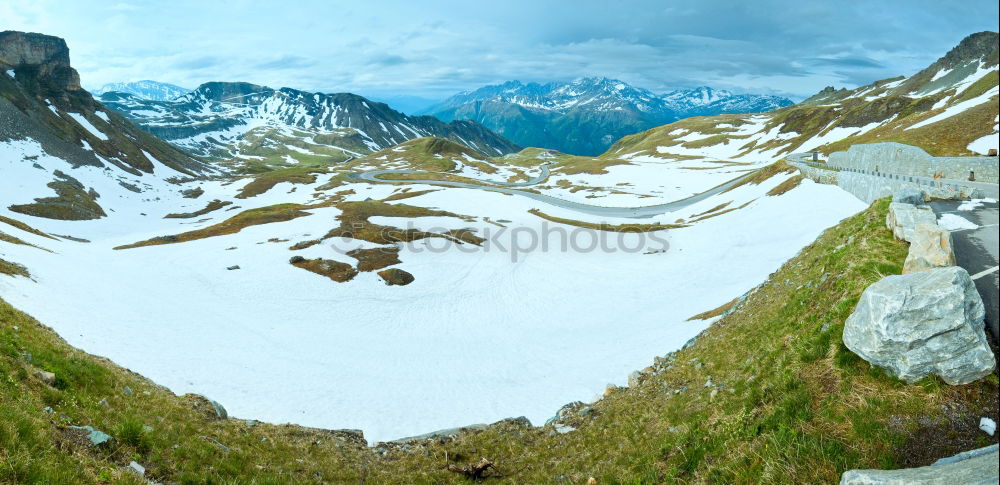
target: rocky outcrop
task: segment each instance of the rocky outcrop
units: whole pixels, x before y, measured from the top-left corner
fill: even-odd
[[[0,121],[0,139],[32,139],[38,142],[46,153],[69,163],[72,167],[85,166],[101,167],[112,165],[134,175],[154,172],[155,165],[152,159],[188,175],[213,171],[203,162],[195,160],[135,126],[98,103],[80,85],[79,75],[70,65],[69,49],[63,39],[43,34],[8,31],[0,32]],[[72,215],[77,219],[90,218],[96,211],[92,214]]]
[[[403,270],[395,268],[385,269],[377,273],[387,285],[408,285],[414,281],[413,275]]]
[[[64,40],[60,38],[41,34],[6,31],[0,33],[0,70],[13,70],[22,84],[32,84],[48,90],[61,91],[65,90],[74,91],[81,89],[79,75],[70,65],[69,50]],[[24,83],[24,78],[31,79],[34,83]]]
[[[928,207],[919,207],[912,204],[894,202],[890,204],[888,213],[886,217],[886,225],[893,233],[896,238],[911,242],[913,241],[916,226],[921,223],[935,225],[936,219],[934,212]]]
[[[849,470],[842,475],[840,485],[935,484],[962,484],[977,485],[996,484],[1000,478],[1000,467],[998,467],[998,457],[997,445],[964,453],[940,460],[929,466],[897,470]]]
[[[935,224],[920,223],[915,227],[908,254],[903,267],[903,274],[908,274],[940,267],[956,266],[956,262],[951,233]]]
[[[968,273],[959,266],[933,269],[905,275],[889,276],[865,289],[854,312],[846,321],[843,336],[844,344],[863,359],[910,383],[931,374],[938,374],[947,384],[958,385],[972,382],[991,373],[995,365],[994,357],[985,337],[983,320],[985,313],[984,305]]]

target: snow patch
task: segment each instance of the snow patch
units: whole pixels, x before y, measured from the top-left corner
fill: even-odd
[[[109,140],[108,136],[99,130],[88,120],[82,115],[78,113],[66,112],[71,117],[81,126],[89,132],[94,136],[102,140]]]
[[[938,225],[949,231],[954,231],[974,229],[980,228],[978,225],[960,216],[953,214],[943,214],[938,220]]]
[[[986,92],[976,97],[959,103],[946,108],[943,112],[938,114],[918,123],[912,125],[906,128],[908,130],[917,128],[941,121],[961,113],[982,103],[989,102],[991,98],[998,95],[998,87],[995,86]]]

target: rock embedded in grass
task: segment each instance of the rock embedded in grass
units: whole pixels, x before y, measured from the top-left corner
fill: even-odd
[[[873,284],[864,291],[854,312],[846,321],[843,336],[844,345],[863,359],[899,378],[911,383],[931,374],[937,374],[948,384],[957,385],[968,384],[992,373],[995,366],[994,356],[987,342],[983,322],[985,311],[982,300],[966,270],[959,267],[947,267],[928,270],[910,274],[889,276]]]
[[[67,428],[71,429],[86,432],[86,437],[93,446],[99,446],[111,440],[111,436],[90,426],[70,426]]]
[[[210,403],[218,418],[221,419],[228,419],[228,413],[224,406],[218,402],[214,400],[209,400]]]
[[[55,386],[56,382],[56,377],[54,373],[42,370],[35,371],[35,376],[40,380],[47,385],[51,386]]]
[[[998,453],[995,448],[990,447],[986,453],[957,454],[953,460],[942,459],[929,466],[895,470],[849,470],[843,474],[839,484],[843,485],[930,484],[934,483],[963,484],[981,484],[996,483],[1000,476],[997,465]]]

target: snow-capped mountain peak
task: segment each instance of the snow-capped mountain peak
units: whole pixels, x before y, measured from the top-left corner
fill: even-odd
[[[157,101],[165,101],[172,100],[190,92],[192,90],[175,85],[149,80],[141,80],[143,81],[109,83],[92,92],[96,97],[108,92],[118,92],[132,95],[141,99]]]
[[[152,101],[116,92],[105,93],[101,99],[106,105],[128,117],[155,135],[200,156],[251,163],[265,159],[281,164],[296,164],[302,159],[319,157],[328,161],[337,161],[370,153],[416,138],[431,136],[444,137],[490,155],[500,155],[516,150],[516,145],[473,122],[445,123],[427,116],[412,117],[393,110],[388,106],[351,93],[313,93],[290,88],[276,89],[244,82],[209,82],[171,101]]]
[[[774,96],[754,95],[735,95],[729,91],[703,87],[675,91],[662,95],[609,77],[582,77],[569,82],[554,82],[545,84],[510,81],[460,93],[425,111],[444,120],[468,119],[477,121],[523,146],[548,146],[564,152],[585,155],[595,155],[604,151],[618,138],[690,116],[768,111],[792,104],[791,100]]]
[[[719,90],[706,86],[702,86],[690,89],[676,90],[662,95],[661,97],[672,106],[676,108],[682,108],[686,106],[704,106],[726,98],[732,97],[733,93],[727,90]]]

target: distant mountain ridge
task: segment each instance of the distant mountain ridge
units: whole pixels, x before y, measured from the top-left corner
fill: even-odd
[[[107,92],[101,98],[102,102],[131,119],[151,133],[199,156],[250,164],[265,160],[271,165],[294,165],[300,162],[336,162],[381,150],[415,138],[430,136],[446,138],[488,155],[501,155],[517,150],[518,146],[474,121],[460,120],[446,123],[430,116],[408,116],[392,109],[388,106],[351,93],[313,93],[290,88],[277,89],[243,82],[209,82],[171,101],[154,101],[119,92]]]
[[[98,89],[93,91],[93,96],[100,96],[109,92],[118,92],[130,94],[142,99],[156,101],[169,101],[188,93],[192,90],[175,85],[149,80],[141,80],[143,81],[109,83],[104,85]]]
[[[980,32],[968,36],[944,56],[912,76],[885,79],[852,89],[827,88],[798,104],[768,113],[752,115],[732,114],[686,119],[621,139],[607,151],[606,156],[675,159],[707,158],[731,160],[777,160],[791,153],[816,150],[827,154],[848,149],[851,145],[889,141],[917,146],[935,156],[961,156],[987,153],[998,148],[998,96],[1000,35],[996,32]]]
[[[542,84],[510,81],[460,93],[423,111],[444,120],[467,119],[476,121],[523,146],[550,147],[564,152],[585,155],[596,155],[604,151],[619,138],[690,116],[703,116],[727,113],[747,113],[768,111],[793,104],[791,100],[777,96],[749,94],[735,95],[728,91],[704,87],[675,91],[660,95],[618,80],[600,77],[578,79],[568,83],[555,82]]]

